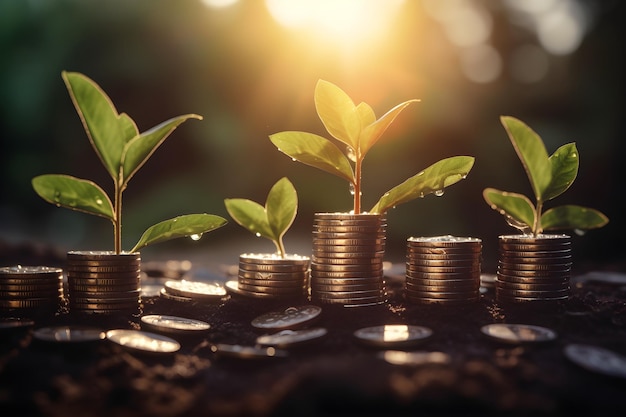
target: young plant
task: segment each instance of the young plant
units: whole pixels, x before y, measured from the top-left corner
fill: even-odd
[[[486,188],[483,192],[483,197],[489,206],[504,215],[510,225],[519,229],[523,232],[536,236],[547,230],[569,229],[574,230],[584,230],[602,227],[608,223],[608,219],[603,213],[591,208],[574,205],[566,205],[550,208],[544,212],[544,203],[560,195],[570,187],[577,175],[579,164],[579,155],[575,143],[569,143],[559,147],[550,157],[540,136],[524,123],[514,117],[502,116],[501,121],[528,176],[535,198],[535,205],[523,194],[501,191],[494,188]]]
[[[229,214],[237,223],[257,236],[268,238],[275,244],[278,253],[283,259],[286,254],[282,238],[293,222],[296,216],[298,203],[297,193],[293,185],[287,178],[283,177],[273,185],[269,192],[264,206],[247,199],[236,198],[223,200]]]
[[[353,213],[361,213],[362,177],[362,164],[365,156],[403,109],[418,99],[408,100],[394,107],[377,120],[371,106],[362,102],[356,106],[352,100],[344,91],[330,82],[319,80],[316,85],[314,99],[317,113],[326,129],[334,138],[347,147],[345,153],[330,140],[312,133],[296,131],[287,131],[270,135],[270,140],[279,150],[293,159],[335,175],[348,181],[354,198]],[[371,213],[384,213],[394,206],[431,193],[439,194],[447,187],[465,178],[474,164],[474,157],[458,156],[441,160],[385,193],[369,211]]]
[[[114,245],[116,253],[121,253],[122,203],[122,195],[132,177],[166,138],[182,123],[189,119],[203,119],[195,114],[182,115],[168,120],[140,134],[134,121],[125,113],[119,114],[110,99],[94,81],[80,73],[63,71],[62,76],[92,146],[112,178],[114,185],[114,195],[113,202],[100,186],[91,181],[77,178],[68,175],[52,174],[41,175],[32,179],[32,185],[37,194],[45,200],[55,205],[107,218],[112,222],[114,230]],[[130,252],[134,252],[147,245],[179,237],[189,236],[197,238],[203,234],[223,226],[227,222],[223,217],[207,214],[192,214],[181,216],[161,222],[147,229]]]

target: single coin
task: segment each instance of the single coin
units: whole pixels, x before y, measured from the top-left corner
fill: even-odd
[[[322,272],[335,273],[354,273],[377,274],[383,274],[383,262],[377,262],[375,263],[344,265],[338,265],[319,263],[311,263],[311,273],[318,274]]]
[[[414,260],[434,260],[432,261],[445,260],[466,261],[480,261],[480,255],[478,254],[467,253],[447,254],[436,254],[413,252],[409,252],[407,255],[407,262]]]
[[[479,288],[478,280],[473,278],[469,279],[448,279],[450,280],[442,279],[434,280],[428,279],[414,278],[407,276],[405,280],[406,284],[421,286],[439,286],[451,288],[458,286],[462,287],[466,287]]]
[[[447,364],[451,362],[451,358],[448,354],[441,352],[411,351],[411,352],[395,350],[388,350],[380,352],[379,357],[389,363],[393,365],[415,366],[429,364]]]
[[[58,276],[58,274],[62,274],[62,269],[53,267],[43,266],[27,266],[16,265],[10,266],[0,267],[0,276],[5,277],[31,277],[35,278],[38,277],[51,275],[52,276]]]
[[[548,245],[552,244],[556,244],[570,241],[571,237],[567,235],[563,234],[542,234],[537,236],[525,235],[505,235],[499,236],[499,242],[504,243],[529,244],[544,244]]]
[[[328,246],[351,247],[356,247],[358,248],[362,246],[368,247],[377,246],[384,247],[386,242],[386,238],[379,238],[375,237],[371,238],[352,239],[342,238],[333,238],[335,239],[314,237],[313,240],[313,245],[320,246]]]
[[[261,281],[270,280],[280,281],[280,280],[289,282],[290,281],[301,281],[306,278],[309,274],[308,269],[294,272],[281,272],[259,271],[251,271],[239,269],[238,276],[244,278],[248,279],[252,279]]]
[[[147,315],[141,317],[141,324],[149,329],[148,330],[160,332],[168,332],[180,334],[188,334],[202,332],[206,331],[210,329],[210,325],[204,321],[168,315]]]
[[[33,320],[24,318],[16,317],[8,317],[4,318],[0,318],[0,330],[11,329],[21,328],[26,327],[30,327],[34,326],[35,322]]]
[[[514,324],[497,323],[486,325],[481,327],[481,332],[491,338],[502,342],[519,344],[526,343],[532,343],[547,342],[556,339],[557,335],[553,330],[544,327],[531,325],[519,324]]]
[[[66,253],[68,259],[99,259],[97,258],[109,259],[113,257],[120,259],[126,259],[131,258],[136,259],[140,259],[140,252],[135,252],[131,253],[127,252],[118,253],[110,251],[70,251]]]
[[[434,285],[424,285],[419,283],[415,283],[408,280],[406,282],[406,288],[407,290],[419,293],[437,293],[444,294],[448,292],[468,293],[468,292],[472,293],[478,291],[480,286],[478,282],[472,282],[454,285],[450,284]]]
[[[561,263],[537,264],[532,263],[512,262],[501,261],[499,263],[499,267],[505,270],[516,271],[549,271],[553,273],[569,273],[571,270],[572,262],[565,263]]]
[[[383,259],[384,254],[379,254],[375,256],[371,254],[367,255],[369,256],[358,258],[348,258],[326,257],[320,257],[313,255],[312,258],[312,262],[319,264],[338,265],[346,266],[349,265],[355,266],[356,265],[366,268],[370,265],[381,265],[380,269],[382,269],[382,265]]]
[[[524,283],[519,283],[496,280],[495,282],[495,286],[505,291],[509,291],[510,290],[514,291],[518,290],[529,291],[539,291],[543,292],[548,291],[548,292],[552,291],[569,290],[569,281],[562,282],[550,283],[543,284],[535,283],[528,284]]]
[[[289,356],[287,351],[277,349],[272,346],[267,347],[247,346],[227,344],[221,344],[211,345],[211,351],[220,356],[243,359],[264,359],[284,357]]]
[[[313,302],[314,301],[326,304],[340,305],[347,308],[356,307],[365,307],[376,306],[384,304],[387,302],[387,296],[386,294],[379,296],[374,297],[358,298],[336,299],[338,298],[325,298],[314,293],[313,293],[311,297]]]
[[[136,330],[118,329],[106,331],[106,336],[108,340],[130,350],[154,353],[174,353],[180,349],[180,343],[174,339],[154,333]]]
[[[482,245],[482,240],[477,238],[467,237],[458,237],[450,235],[441,235],[443,236],[421,237],[411,237],[407,239],[407,244],[414,246],[448,247],[465,247]]]
[[[531,297],[519,297],[511,296],[506,293],[501,291],[496,288],[496,300],[500,303],[509,303],[513,304],[526,303],[551,302],[566,301],[569,297],[569,295],[550,297],[551,296]]]
[[[626,357],[618,354],[610,350],[595,346],[583,344],[568,344],[564,349],[564,354],[569,360],[587,370],[613,377],[626,378]]]
[[[169,280],[165,282],[164,286],[168,293],[179,296],[188,297],[194,299],[198,299],[211,301],[216,300],[221,300],[226,294],[226,289],[222,284],[196,281],[180,280]]]
[[[168,293],[166,289],[167,288],[161,288],[160,293],[159,293],[162,298],[169,300],[180,302],[190,302],[194,301],[194,299],[190,297],[180,296]]]
[[[105,334],[102,329],[92,327],[80,326],[51,326],[49,327],[43,327],[34,330],[33,337],[41,341],[63,343],[82,343],[102,340],[105,338]]]
[[[67,265],[66,270],[68,276],[82,276],[85,274],[95,274],[93,273],[101,274],[101,273],[114,275],[115,274],[120,274],[123,276],[127,276],[140,273],[140,269],[137,265],[107,266],[77,266]]]
[[[317,271],[311,274],[313,282],[326,283],[343,283],[348,284],[374,280],[379,281],[383,274],[383,269],[373,272],[370,271],[366,272],[362,271],[358,272],[339,272]]]
[[[304,290],[304,286],[301,284],[294,287],[271,287],[259,285],[248,285],[243,283],[239,280],[239,289],[246,292],[259,293],[265,293],[273,295],[282,296],[301,295]]]
[[[521,243],[507,243],[499,242],[499,250],[504,251],[510,250],[513,251],[522,251],[520,252],[529,251],[527,252],[550,250],[571,250],[571,241],[564,241],[559,243],[545,244]]]
[[[307,263],[298,264],[294,265],[290,264],[258,264],[245,262],[239,263],[239,273],[245,272],[266,273],[278,273],[282,274],[284,273],[289,274],[300,273],[308,271],[309,264]]]
[[[15,309],[25,309],[42,308],[46,308],[58,305],[60,301],[60,297],[56,296],[56,297],[37,298],[15,299],[0,299],[0,308]]]
[[[497,294],[504,295],[511,297],[541,298],[558,298],[568,296],[569,292],[569,288],[561,288],[557,290],[545,290],[541,291],[539,290],[535,291],[527,290],[513,290],[508,288],[504,288],[496,286],[496,290]]]
[[[292,265],[307,266],[311,259],[307,256],[295,255],[288,255],[284,258],[274,254],[260,254],[249,253],[245,254],[241,254],[239,258],[239,263],[242,263],[258,265]]]
[[[474,256],[481,256],[482,249],[482,245],[478,244],[474,245],[470,245],[448,246],[440,247],[429,245],[413,245],[409,243],[406,249],[407,256],[420,255],[446,255],[457,256],[461,255]]]
[[[354,336],[360,341],[368,345],[385,348],[404,347],[413,346],[430,337],[433,333],[431,329],[426,327],[421,326],[398,324],[392,324],[390,325],[385,325],[368,327],[359,329],[354,332]]]
[[[250,298],[257,298],[262,299],[273,298],[277,298],[277,296],[272,294],[262,293],[256,293],[248,291],[242,290],[244,289],[239,288],[239,284],[237,280],[230,280],[225,283],[225,287],[227,292],[233,295],[242,296]]]
[[[569,279],[571,275],[571,267],[568,267],[561,271],[539,270],[520,270],[512,269],[508,267],[503,267],[501,264],[498,268],[497,273],[499,276],[502,275],[510,277],[527,278],[540,278],[544,279],[549,278],[555,279],[560,278],[564,278]]]
[[[304,284],[308,280],[305,278],[301,278],[297,280],[293,280],[289,281],[287,280],[249,279],[238,275],[238,282],[243,285],[254,286],[261,286],[267,288],[302,288]]]
[[[499,252],[500,256],[505,257],[514,258],[531,258],[552,259],[556,258],[557,259],[564,258],[571,259],[571,255],[572,253],[571,249],[540,250],[523,251],[513,250],[508,249],[506,250],[501,249]]]
[[[319,317],[322,311],[321,307],[313,305],[304,305],[302,306],[290,307],[282,311],[272,312],[264,314],[252,320],[251,324],[254,328],[280,330],[298,328],[310,323]]]
[[[341,293],[370,292],[382,291],[386,288],[382,282],[376,282],[363,284],[341,285],[339,284],[323,285],[317,282],[311,284],[312,290],[320,292],[337,292]]]
[[[312,236],[314,240],[341,239],[352,240],[362,242],[376,241],[380,241],[381,243],[386,241],[386,230],[377,230],[373,232],[363,233],[365,232],[342,232],[338,231],[326,232],[313,230],[312,232]]]
[[[136,292],[140,291],[139,285],[136,283],[131,283],[115,285],[82,285],[74,282],[71,284],[68,283],[68,288],[71,293],[77,292],[88,293],[106,293],[104,294],[117,293]]]
[[[385,235],[385,225],[375,225],[371,226],[363,225],[342,226],[338,225],[317,225],[313,224],[313,233],[317,232],[320,233],[340,233],[361,234],[368,237],[373,236],[380,237]]]
[[[325,328],[310,328],[312,329],[291,330],[289,329],[280,331],[276,333],[259,336],[256,340],[256,344],[263,346],[272,346],[280,348],[288,348],[308,343],[326,336],[328,332]]]
[[[384,284],[384,280],[381,275],[370,276],[362,275],[355,278],[330,278],[316,277],[311,280],[311,285],[351,285],[374,284]]]
[[[477,271],[459,272],[420,272],[412,270],[407,267],[406,276],[410,279],[417,279],[438,280],[443,281],[456,280],[475,281],[479,281],[479,274]]]
[[[379,289],[373,290],[349,291],[323,291],[313,287],[311,289],[315,296],[326,300],[333,299],[358,299],[374,297],[379,297],[384,294],[384,290]]]
[[[356,263],[360,263],[362,259],[380,259],[381,263],[385,253],[384,250],[379,250],[367,252],[337,252],[321,250],[317,250],[314,246],[313,251],[313,256],[318,262],[320,258],[327,259],[323,262],[328,262],[328,259],[333,260],[342,260],[352,264]]]
[[[536,284],[540,285],[547,284],[558,284],[565,285],[569,283],[570,279],[569,273],[568,275],[552,274],[554,275],[541,275],[537,276],[530,274],[531,275],[518,276],[505,274],[498,272],[496,276],[498,281],[508,283],[531,284]]]

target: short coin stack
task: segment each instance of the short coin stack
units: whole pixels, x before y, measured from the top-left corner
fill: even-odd
[[[0,268],[0,309],[8,311],[30,313],[34,312],[41,313],[53,313],[59,308],[63,293],[63,269],[43,266],[11,266]]]
[[[412,237],[407,240],[406,289],[406,299],[412,303],[432,304],[459,304],[479,300],[482,243],[481,239],[466,237],[456,237],[447,235],[432,237]]]
[[[98,314],[132,313],[137,311],[140,303],[140,253],[125,253],[117,254],[106,251],[100,252],[68,252],[67,257],[68,298],[70,311],[79,313]]]
[[[386,303],[386,293],[383,275],[383,260],[385,251],[386,231],[386,219],[378,214],[316,213],[313,226],[313,253],[311,265],[311,297],[313,301],[329,304],[340,304],[346,306],[366,306]]]
[[[239,259],[238,284],[238,294],[255,298],[302,298],[308,295],[309,270],[310,258],[305,256],[293,255],[287,255],[283,258],[275,254],[241,254]]]
[[[507,235],[499,237],[499,253],[500,257],[495,284],[496,290],[496,300],[505,303],[518,303],[532,301],[554,301],[567,300],[569,293],[569,282],[571,274],[572,259],[571,250],[571,238],[566,235],[540,235],[536,236],[522,235]]]

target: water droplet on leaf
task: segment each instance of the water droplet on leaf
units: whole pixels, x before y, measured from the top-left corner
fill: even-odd
[[[197,241],[201,239],[202,235],[202,233],[198,234],[194,234],[190,235],[190,238],[195,241]]]

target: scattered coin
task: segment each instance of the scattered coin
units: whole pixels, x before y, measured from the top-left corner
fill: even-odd
[[[272,346],[266,347],[247,346],[226,344],[216,344],[211,347],[212,352],[220,356],[244,359],[263,359],[285,357],[289,355],[287,351],[277,349]]]
[[[312,329],[290,330],[285,330],[272,334],[268,334],[260,336],[256,339],[256,344],[264,346],[272,346],[280,348],[288,348],[311,342],[326,336],[327,332],[326,328],[310,328]]]
[[[517,344],[547,342],[556,339],[557,335],[553,330],[544,327],[531,325],[519,324],[511,324],[498,323],[494,324],[491,324],[481,327],[481,332],[487,336],[493,339],[504,342]]]
[[[413,351],[409,351],[387,350],[379,353],[379,357],[389,363],[395,365],[413,366],[429,364],[447,364],[451,362],[451,358],[448,354],[441,352]]]
[[[613,377],[626,378],[626,357],[618,354],[610,350],[595,346],[583,344],[569,344],[564,349],[564,354],[569,360],[587,370]]]
[[[421,326],[396,324],[394,325],[385,325],[362,328],[354,332],[354,336],[360,341],[366,344],[373,346],[387,348],[409,347],[417,344],[430,337],[433,333],[431,329]]]
[[[105,338],[105,333],[100,329],[91,327],[79,326],[52,326],[48,327],[43,327],[34,330],[33,337],[41,341],[49,342],[73,344],[74,343],[79,343],[92,342],[102,340]]]
[[[162,332],[167,332],[179,334],[190,334],[207,331],[211,327],[208,323],[198,320],[174,316],[164,315],[147,315],[141,317],[141,325],[151,331]]]
[[[180,343],[173,339],[165,336],[154,333],[136,330],[118,329],[106,331],[106,338],[110,341],[123,347],[131,350],[154,353],[174,353],[180,349]]]
[[[164,287],[167,293],[181,297],[185,297],[200,301],[219,301],[227,295],[225,287],[219,283],[213,283],[197,281],[179,280],[169,280],[165,282]]]
[[[251,325],[256,328],[263,329],[283,330],[286,329],[293,329],[301,327],[312,322],[319,317],[322,311],[320,307],[313,305],[302,305],[304,306],[290,307],[281,312],[272,312],[264,314],[252,320]]]

